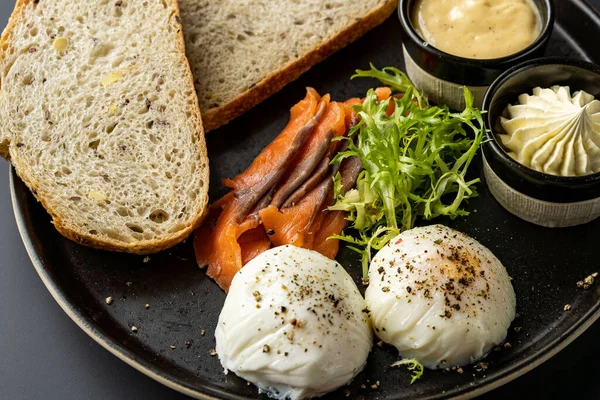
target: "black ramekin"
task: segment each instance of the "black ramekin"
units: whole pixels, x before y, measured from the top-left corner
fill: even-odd
[[[600,99],[600,67],[584,61],[557,57],[549,57],[527,61],[508,70],[492,83],[484,98],[483,109],[487,111],[484,119],[487,130],[487,141],[483,147],[485,162],[484,168],[489,166],[497,178],[516,192],[531,198],[546,202],[550,208],[554,204],[562,204],[564,209],[569,202],[574,205],[569,212],[576,214],[581,207],[575,207],[577,203],[583,203],[587,210],[599,209],[594,200],[600,198],[600,172],[579,177],[563,177],[542,173],[524,166],[509,156],[496,137],[498,120],[508,104],[515,104],[519,95],[525,93],[531,94],[533,88],[537,87],[548,88],[555,85],[569,86],[572,94],[581,89]]]
[[[417,0],[400,0],[398,11],[399,18],[404,31],[403,43],[405,50],[404,55],[408,56],[406,68],[410,78],[414,81],[421,81],[425,84],[429,81],[437,79],[436,87],[450,82],[458,86],[470,86],[476,98],[476,104],[480,105],[487,87],[500,75],[508,69],[524,61],[543,56],[552,33],[554,22],[554,9],[553,0],[533,0],[539,11],[541,17],[542,29],[538,38],[528,47],[514,54],[504,57],[493,59],[471,59],[452,55],[437,49],[423,40],[413,26],[411,18],[413,5]],[[427,93],[427,88],[420,87],[436,103],[447,103],[452,108],[456,102],[452,95],[447,96],[443,93]],[[414,63],[419,70],[419,74],[427,74],[426,78],[418,79],[410,73],[409,63]]]

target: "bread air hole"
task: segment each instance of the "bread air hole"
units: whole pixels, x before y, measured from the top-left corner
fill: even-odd
[[[95,140],[89,143],[88,145],[90,149],[97,150],[98,147],[100,142],[100,139],[96,140]]]
[[[146,100],[146,102],[142,108],[138,111],[138,114],[143,115],[141,114],[145,114],[149,112],[151,107],[151,102],[148,100]]]
[[[197,34],[192,34],[190,37],[190,42],[194,44],[198,44],[200,42],[201,38],[201,36]]]
[[[149,186],[153,189],[151,190],[157,191],[159,187],[155,181],[153,180],[143,179],[142,182],[143,183]]]
[[[111,133],[114,131],[117,125],[117,123],[111,123],[113,124],[109,124],[105,129],[106,133],[110,134]]]
[[[106,57],[111,54],[111,53],[115,48],[114,44],[108,43],[102,43],[94,46],[90,54],[90,59],[89,63],[92,64],[97,58],[101,58]]]
[[[163,210],[158,209],[160,210],[155,210],[149,215],[149,219],[154,222],[158,224],[165,222],[169,219],[169,214]]]
[[[133,232],[137,233],[141,233],[140,234],[144,232],[144,229],[140,226],[135,224],[127,223],[126,226],[128,228]]]

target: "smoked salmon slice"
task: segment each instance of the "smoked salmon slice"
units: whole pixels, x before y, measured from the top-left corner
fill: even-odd
[[[311,190],[316,186],[329,174],[330,170],[330,166],[331,160],[329,156],[325,156],[321,161],[313,173],[313,174],[307,181],[303,183],[301,187],[296,190],[286,201],[283,206],[283,208],[291,207],[297,203]]]
[[[264,178],[264,172],[273,170],[272,162],[279,162],[283,153],[287,153],[287,150],[294,137],[298,136],[300,130],[314,117],[317,112],[317,108],[321,99],[318,93],[313,88],[307,88],[307,93],[305,98],[290,109],[290,121],[279,135],[265,148],[246,170],[241,173],[232,180],[227,180],[227,187],[234,189],[252,187],[259,184]]]
[[[230,196],[218,206],[224,208],[225,213],[213,206],[210,211],[206,221],[194,234],[194,246],[197,264],[201,266],[212,265],[221,265],[222,269],[209,268],[208,276],[216,280],[219,279],[220,285],[224,290],[228,289],[229,285],[219,277],[234,274],[232,267],[238,264],[239,259],[232,259],[227,263],[214,264],[216,251],[214,237],[218,219],[225,221],[231,213],[232,207],[235,207],[237,200]],[[239,251],[241,258],[241,265],[245,265],[254,258],[271,247],[271,243],[268,236],[262,227],[260,227],[256,218],[250,218],[243,224],[238,225],[238,232],[233,235],[239,235],[237,242],[239,246]],[[227,251],[234,256],[238,253],[236,246],[232,250],[229,246],[224,248],[220,247],[217,251]]]
[[[288,190],[283,197],[287,197],[287,200],[283,203],[283,208],[289,207],[295,204],[311,190],[321,182],[325,176],[329,173],[331,160],[338,148],[340,141],[331,141],[334,138],[346,135],[348,131],[345,121],[346,115],[346,107],[341,103],[333,102],[329,104],[328,113],[315,130],[311,138],[299,156],[298,168],[302,171],[303,165],[310,163],[311,173],[303,178],[301,183],[300,181],[286,189],[295,189],[294,191]],[[272,204],[279,208],[282,207],[281,198],[274,198]]]
[[[358,98],[351,98],[343,103],[345,110],[345,119],[346,129],[349,130],[353,127],[359,122],[359,118],[356,112],[352,107],[362,105],[362,100]]]
[[[348,129],[352,128],[358,123],[359,119],[358,115],[356,113],[351,107],[356,106],[363,104],[364,99],[352,98],[347,100],[343,103],[346,111],[346,125]],[[379,102],[386,100],[392,96],[392,90],[388,87],[380,87],[375,89],[376,94]],[[386,116],[392,115],[395,109],[395,103],[391,100],[386,112]]]
[[[379,102],[386,100],[392,96],[392,93],[391,88],[387,87],[380,87],[375,89],[376,94]]]
[[[312,224],[322,204],[330,190],[331,186],[326,178],[320,185],[314,188],[294,206],[279,210],[275,205],[271,205],[259,212],[260,219],[274,246],[278,246],[290,244],[299,247],[306,247],[306,235]]]
[[[338,142],[330,142],[333,137],[343,136],[347,132],[345,121],[345,109],[343,104],[331,101],[328,105],[327,112],[299,154],[287,179],[276,192],[270,206],[260,211],[259,216],[264,227],[269,234],[272,243],[276,246],[291,244],[299,247],[312,248],[312,233],[310,229],[317,218],[318,213],[331,191],[333,185],[332,181],[333,175],[329,173],[329,160],[335,152]],[[312,187],[302,186],[300,192],[302,196],[297,196],[292,192],[307,181]],[[284,202],[292,194],[293,201]],[[314,176],[322,177],[317,182]]]
[[[334,201],[333,188],[333,178],[340,172],[343,192],[349,190],[355,183],[362,166],[358,158],[350,157],[331,165],[337,151],[341,151],[349,142],[331,140],[344,135],[361,120],[352,107],[362,104],[363,100],[356,98],[342,103],[332,102],[329,95],[321,97],[314,89],[307,88],[307,96],[290,110],[290,121],[283,130],[255,159],[247,169],[232,179],[224,179],[223,184],[231,189],[229,193],[212,205],[206,221],[194,234],[194,247],[198,264],[202,267],[208,266],[207,275],[216,281],[221,288],[227,292],[234,276],[245,264],[271,247],[289,244],[315,250],[330,258],[335,258],[339,249],[339,241],[328,238],[342,232],[347,223],[344,211],[333,211],[328,209]],[[378,101],[387,100],[393,94],[389,88],[377,88]],[[390,101],[389,114],[393,112],[394,103]]]
[[[288,199],[290,195],[311,177],[320,165],[320,163],[324,156],[330,156],[335,152],[338,142],[331,142],[334,137],[342,136],[346,133],[345,124],[345,112],[343,104],[333,102],[328,104],[327,110],[323,118],[296,158],[293,165],[291,172],[284,183],[276,192],[271,203],[279,208],[283,205],[288,204]]]
[[[341,233],[346,226],[345,213],[340,211],[330,211],[326,209],[333,203],[333,177],[338,171],[335,167],[330,175],[304,197],[294,206],[280,210],[272,205],[259,213],[262,223],[267,231],[274,246],[289,244],[317,251],[330,258],[334,259],[339,248],[338,240],[334,239],[327,240],[332,236]],[[338,166],[341,177],[342,191],[348,191],[354,186],[363,165],[357,157],[348,157]]]
[[[243,265],[245,265],[257,256],[271,247],[271,243],[269,238],[263,227],[259,226],[258,227],[247,231],[242,234],[238,240],[238,242],[241,248],[242,260]]]
[[[340,234],[345,228],[347,224],[345,212],[328,210],[326,209],[331,203],[329,200],[324,206],[323,210],[319,213],[321,217],[316,226],[311,227],[311,231],[315,230],[312,249],[329,258],[334,259],[339,249],[339,240],[331,238],[331,236]],[[350,157],[343,160],[340,167],[340,172],[342,187],[341,189],[344,193],[354,187],[362,168],[362,163],[357,157]]]
[[[242,250],[237,240],[247,231],[255,228],[259,226],[259,221],[255,218],[248,218],[241,222],[237,222],[239,208],[241,207],[239,199],[234,196],[230,196],[229,201],[225,202],[214,229],[210,230],[210,228],[201,229],[195,235],[195,246],[196,258],[200,265],[204,266],[208,265],[207,275],[216,281],[223,290],[227,291],[235,274],[240,270],[243,264]]]
[[[314,250],[327,257],[333,259],[336,257],[339,250],[339,240],[337,239],[331,238],[331,236],[340,234],[345,228],[347,224],[344,211],[330,211],[326,210],[321,213],[323,215],[319,229],[314,235],[313,244],[313,250]]]
[[[330,237],[340,234],[345,228],[347,224],[346,216],[343,211],[331,211],[327,209],[332,202],[331,196],[325,200],[306,236],[306,246],[316,251],[329,258],[334,259],[339,251],[339,240]],[[362,167],[360,160],[355,157],[351,157],[342,161],[339,172],[342,180],[342,191],[349,191],[355,184]],[[359,118],[352,107],[363,104],[364,99],[352,98],[343,103],[345,114],[345,126],[347,132],[359,122]],[[380,87],[375,90],[379,102],[384,101],[392,96],[392,92],[390,88],[386,87]],[[388,116],[394,112],[395,106],[395,102],[391,102],[386,112]]]
[[[324,101],[320,101],[315,114],[305,124],[298,124],[297,120],[292,120],[280,135],[263,150],[246,171],[234,178],[233,183],[235,191],[234,196],[240,199],[241,208],[238,210],[237,221],[247,215],[250,211],[281,179],[297,154],[311,135],[325,113],[327,106],[328,98]],[[298,118],[301,122],[304,118]],[[307,96],[311,95],[310,90]]]
[[[325,217],[327,213],[327,208],[333,201],[333,192],[330,190],[325,200],[321,205],[310,227],[305,236],[305,248],[315,250],[315,240],[318,233],[321,229],[323,225]]]
[[[196,259],[201,267],[208,266],[207,275],[216,281],[223,290],[227,291],[234,276],[244,265],[242,249],[238,241],[244,233],[259,226],[259,218],[246,216],[277,182],[282,176],[306,141],[310,136],[324,114],[327,106],[324,102],[319,102],[320,97],[314,89],[307,89],[307,97],[292,108],[290,114],[290,121],[279,136],[265,148],[253,162],[247,170],[225,183],[234,190],[218,202],[221,209],[214,227],[209,224],[196,232],[195,241]],[[252,256],[256,252],[248,251],[245,258]],[[254,240],[249,240],[255,249]],[[218,206],[214,212],[219,213]]]

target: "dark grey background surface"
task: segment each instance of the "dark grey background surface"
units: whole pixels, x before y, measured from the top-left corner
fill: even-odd
[[[153,381],[116,358],[98,345],[74,324],[54,301],[43,285],[30,262],[20,238],[14,219],[10,198],[8,180],[8,163],[0,161],[0,213],[3,222],[0,226],[0,399],[174,399],[183,399],[187,398]],[[598,374],[598,362],[600,355],[600,322],[598,322],[572,344],[556,356],[528,374],[482,397],[486,400],[510,398],[557,399],[571,398],[582,399],[600,399],[600,381]],[[4,26],[13,7],[13,0],[0,0],[0,26]],[[595,7],[600,8],[600,0],[590,0]]]

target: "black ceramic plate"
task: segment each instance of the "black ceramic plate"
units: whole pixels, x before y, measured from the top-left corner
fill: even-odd
[[[194,397],[238,399],[260,397],[255,388],[232,374],[225,376],[217,358],[209,354],[214,345],[214,329],[225,295],[194,263],[191,240],[161,254],[145,257],[104,252],[82,247],[61,237],[54,229],[47,214],[13,172],[11,184],[14,207],[19,228],[34,265],[50,292],[73,320],[92,337],[119,358],[164,384]],[[563,348],[600,316],[600,285],[586,291],[577,287],[576,282],[599,269],[600,249],[598,242],[599,221],[573,228],[554,230],[534,226],[511,215],[498,205],[482,182],[479,186],[480,196],[467,204],[473,215],[454,221],[441,221],[478,239],[501,259],[514,280],[520,315],[509,332],[510,349],[494,352],[488,357],[489,369],[477,372],[472,366],[464,368],[464,373],[436,371],[427,371],[423,378],[411,387],[408,371],[387,367],[398,358],[394,349],[375,346],[365,370],[347,387],[325,398],[339,398],[349,389],[353,399],[363,394],[366,399],[417,399],[470,398],[505,383],[539,364]],[[361,95],[377,82],[348,80],[354,68],[366,68],[371,61],[380,66],[403,66],[400,25],[395,14],[383,25],[309,72],[261,105],[224,128],[209,134],[208,141],[211,164],[211,199],[222,195],[221,178],[234,176],[245,168],[259,152],[286,125],[289,107],[304,96],[304,86],[310,86],[339,100]],[[597,40],[600,35],[600,17],[581,0],[555,1],[557,19],[548,54],[585,59],[600,64]],[[352,253],[343,249],[338,258],[358,282],[360,268]],[[374,381],[380,381],[380,388],[375,391],[369,388]],[[473,167],[474,174],[483,177],[477,162]],[[115,300],[110,306],[104,301],[109,296]],[[566,303],[572,305],[569,313],[563,310]],[[137,333],[132,333],[131,326],[138,327]]]

